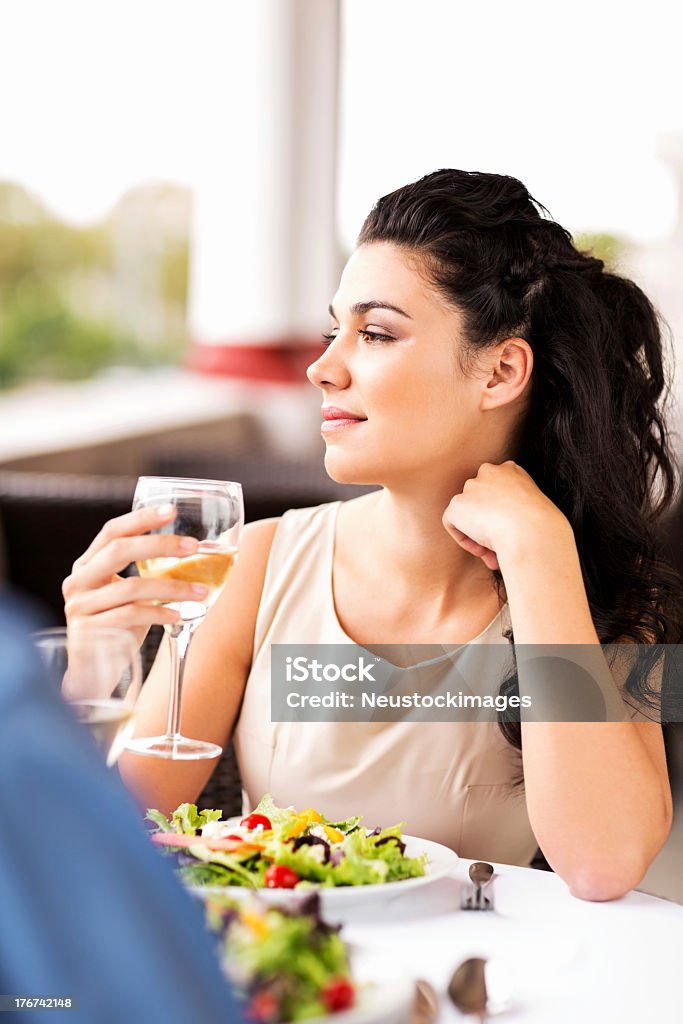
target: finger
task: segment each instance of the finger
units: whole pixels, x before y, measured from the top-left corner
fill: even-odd
[[[74,582],[79,589],[88,589],[110,582],[112,576],[134,562],[164,557],[181,558],[194,554],[198,549],[199,543],[195,538],[180,536],[173,534],[157,534],[141,536],[126,536],[112,540],[86,563],[82,565],[72,574]]]
[[[478,557],[481,557],[490,550],[486,547],[473,540],[469,537],[463,534],[460,539],[457,539],[457,543],[465,550]]]
[[[478,543],[463,535],[463,539],[457,540],[457,543],[465,550],[477,557],[479,557],[490,570],[499,570],[499,565],[496,554],[493,550]]]
[[[500,569],[496,554],[493,550],[478,543],[467,537],[457,541],[462,548],[475,556],[480,558],[489,569],[494,570]]]
[[[101,627],[118,628],[133,631],[139,629],[147,629],[153,625],[161,625],[174,624],[180,620],[180,615],[178,611],[162,606],[132,604],[113,609],[91,616],[81,618],[77,617],[69,622],[69,628],[92,627]]]
[[[176,508],[169,503],[163,505],[144,507],[107,521],[88,548],[74,563],[74,569],[85,564],[108,544],[113,540],[123,537],[143,534],[159,528],[174,519],[176,515]]]
[[[453,538],[463,549],[476,556],[481,558],[489,569],[494,570],[500,569],[496,554],[492,549],[480,544],[449,522],[444,517],[443,521],[444,525],[449,533]]]
[[[66,601],[65,608],[67,617],[91,616],[112,609],[135,603],[155,602],[164,603],[201,600],[207,596],[208,590],[205,586],[161,578],[149,579],[138,577],[130,577],[123,579],[117,578],[112,582],[98,588],[77,592]]]
[[[455,526],[447,517],[449,511],[447,511],[442,518],[442,523],[449,534],[459,543],[463,540],[469,540],[469,536]]]
[[[490,570],[495,571],[500,569],[499,563],[495,552],[490,549],[487,549],[485,554],[481,556],[484,563]]]

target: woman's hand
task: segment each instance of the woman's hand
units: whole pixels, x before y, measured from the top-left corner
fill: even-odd
[[[511,460],[498,465],[483,462],[476,476],[467,480],[461,492],[453,497],[444,513],[442,521],[447,531],[462,548],[479,557],[490,570],[500,569],[500,562],[508,551],[513,552],[522,544],[540,544],[542,549],[547,541],[550,549],[556,537],[566,537],[572,528],[565,516],[541,491],[527,472]]]
[[[88,625],[123,628],[132,631],[138,644],[142,643],[150,625],[174,623],[180,618],[177,612],[162,606],[162,602],[195,601],[207,593],[207,588],[177,580],[134,577],[123,578],[118,574],[132,562],[161,557],[186,557],[198,551],[197,539],[170,534],[144,535],[172,521],[176,513],[174,506],[143,508],[108,521],[87,550],[74,564],[71,574],[62,585],[68,627]]]

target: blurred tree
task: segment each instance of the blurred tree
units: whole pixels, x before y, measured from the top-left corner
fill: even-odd
[[[593,256],[602,260],[605,264],[605,268],[609,271],[618,272],[621,261],[628,251],[630,246],[627,240],[620,236],[608,233],[596,233],[582,232],[573,236],[574,244],[580,251],[589,253]]]
[[[111,365],[141,366],[179,362],[186,342],[186,315],[189,251],[189,203],[186,190],[168,186],[162,187],[167,208],[176,195],[176,207],[188,211],[184,221],[177,215],[172,235],[152,204],[146,218],[144,239],[129,231],[123,251],[117,233],[117,207],[103,224],[78,228],[58,221],[37,199],[16,183],[0,183],[0,388],[36,379],[80,379]],[[138,288],[135,300],[142,311],[148,306],[156,312],[154,318],[129,318],[121,282],[121,264],[129,262],[134,271],[149,259],[148,242],[150,235],[154,238],[154,254],[159,269]]]
[[[2,330],[0,334],[0,387],[6,388],[35,379],[83,379],[112,364],[144,365],[144,351],[131,339],[125,339],[104,324],[88,320],[73,313],[64,302],[56,289],[46,285],[26,284],[17,289],[2,316]]]

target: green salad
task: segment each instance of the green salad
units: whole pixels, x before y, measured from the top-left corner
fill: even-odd
[[[346,1010],[355,1004],[357,992],[351,973],[346,947],[339,934],[339,928],[328,925],[320,918],[318,893],[311,893],[293,910],[264,904],[256,897],[246,901],[234,901],[224,896],[212,897],[206,904],[207,924],[218,936],[223,967],[242,1002],[246,1020],[268,1024],[304,1020]]]
[[[359,816],[335,822],[310,807],[302,811],[276,806],[268,793],[253,811],[238,824],[223,821],[221,810],[198,811],[194,804],[181,804],[169,818],[153,808],[147,811],[147,817],[156,827],[152,840],[177,852],[181,877],[187,884],[196,885],[295,889],[382,884],[425,875],[426,854],[416,857],[406,857],[400,824],[369,830],[361,826]]]

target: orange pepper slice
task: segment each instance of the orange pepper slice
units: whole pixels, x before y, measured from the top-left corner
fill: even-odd
[[[305,818],[309,824],[315,823],[319,823],[322,821],[322,817],[319,812],[312,808],[307,808],[301,812],[299,816]]]

